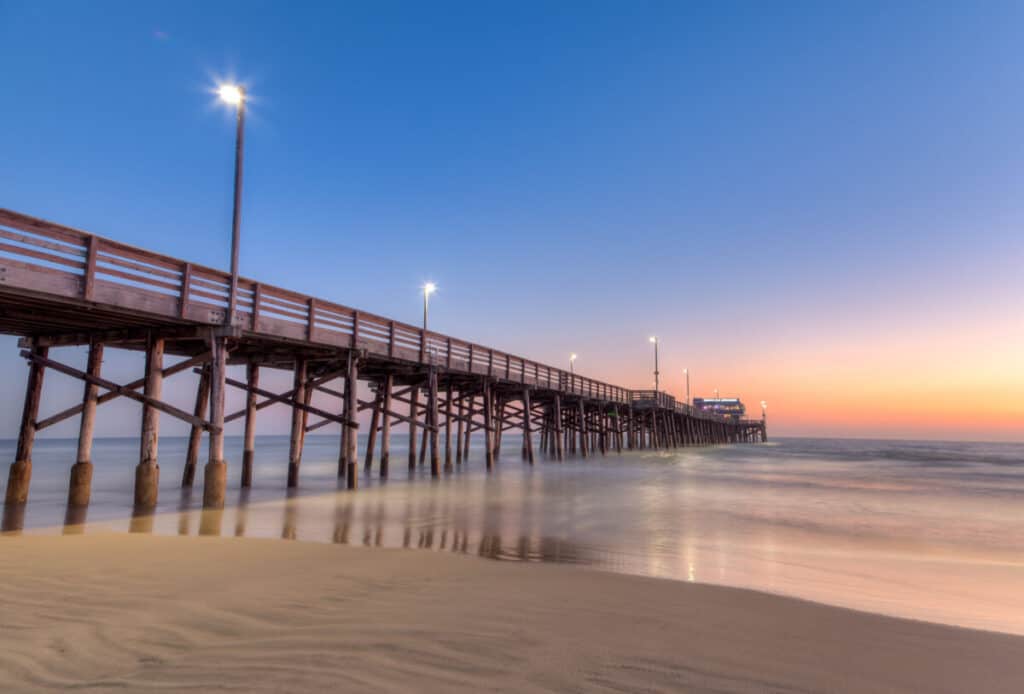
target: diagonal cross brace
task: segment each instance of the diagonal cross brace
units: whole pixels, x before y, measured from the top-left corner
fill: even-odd
[[[209,422],[154,398],[139,393],[132,389],[102,378],[88,374],[79,370],[23,349],[21,356],[51,369],[79,379],[134,400],[208,431],[216,433],[222,430]]]
[[[267,405],[275,403],[283,403],[303,411],[317,415],[328,421],[346,424],[351,427],[358,427],[358,423],[352,422],[345,422],[342,416],[333,414],[312,406],[293,400],[294,390],[281,394],[277,394],[258,388],[250,386],[244,382],[233,379],[225,378],[225,384],[252,392],[269,399],[263,402]]]
[[[84,404],[80,403],[74,406],[35,423],[35,430],[41,430],[81,413],[84,409]],[[210,358],[210,352],[206,352],[161,370],[162,377],[168,377],[197,365],[208,362]],[[99,405],[122,396],[121,392],[111,391],[99,396],[96,400],[96,404]],[[146,379],[142,378],[124,385],[123,388],[136,390],[144,385]]]
[[[284,402],[291,404],[291,399],[294,395],[297,389],[293,388],[279,395],[270,393],[273,397],[256,404],[256,409],[260,410],[279,402]],[[315,388],[320,384],[330,380],[344,373],[345,369],[339,369],[327,373],[312,379],[308,379],[304,385],[308,388]],[[225,424],[245,416],[247,410],[243,409],[226,416],[225,417]],[[232,385],[248,390],[248,384],[236,385],[241,382],[236,382]],[[266,391],[255,391],[259,394],[263,394],[267,398]]]

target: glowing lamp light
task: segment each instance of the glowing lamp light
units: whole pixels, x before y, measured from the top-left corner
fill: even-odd
[[[241,87],[233,84],[224,84],[218,87],[218,96],[225,103],[236,106],[242,103],[244,99],[244,93]]]
[[[657,341],[657,337],[655,336],[651,336],[648,340],[652,343],[656,343]]]
[[[428,282],[424,284],[423,289],[424,293],[429,296],[437,290],[437,286],[432,282]]]

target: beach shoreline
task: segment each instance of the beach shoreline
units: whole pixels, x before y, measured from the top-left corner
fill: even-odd
[[[330,686],[357,691],[601,691],[957,691],[1016,692],[1024,678],[1024,637],[882,616],[749,590],[600,572],[562,565],[487,561],[460,555],[247,538],[158,536],[116,533],[91,533],[67,536],[29,535],[0,537],[3,629],[0,633],[0,666],[7,690],[23,691],[74,686],[92,691],[191,688],[249,691],[298,691]]]

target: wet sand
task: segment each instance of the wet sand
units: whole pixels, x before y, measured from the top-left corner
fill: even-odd
[[[496,562],[458,555],[256,539],[99,534],[1,537],[0,671],[5,692],[76,686],[90,691],[164,689],[259,691],[501,691],[932,692],[1020,692],[1024,683],[1024,638],[880,616],[745,590],[599,572],[571,566]]]

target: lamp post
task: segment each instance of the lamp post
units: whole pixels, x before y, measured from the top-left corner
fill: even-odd
[[[654,365],[655,387],[656,395],[659,390],[659,380],[658,357],[658,338],[655,336],[650,336],[649,341],[654,344]]]
[[[233,213],[232,225],[231,276],[230,282],[227,313],[225,319],[225,324],[231,325],[237,304],[238,273],[240,234],[240,221],[244,139],[244,126],[246,95],[243,87],[239,85],[225,84],[218,87],[218,96],[223,102],[236,107],[236,130]]]
[[[691,404],[690,399],[690,376],[687,368],[685,368],[684,373],[686,381],[686,402],[688,408]]]
[[[766,408],[767,406],[766,401],[762,400],[760,404],[761,404],[762,412],[762,421],[766,421]]]
[[[570,364],[570,375],[574,377],[574,362],[578,356],[574,353],[573,352],[570,356],[569,360]]]
[[[424,299],[423,308],[423,329],[426,331],[428,327],[428,316],[429,296],[436,291],[437,287],[433,282],[428,282],[423,285],[423,295]]]
[[[720,399],[719,394],[719,389],[715,387],[714,392],[715,398],[716,400]]]

